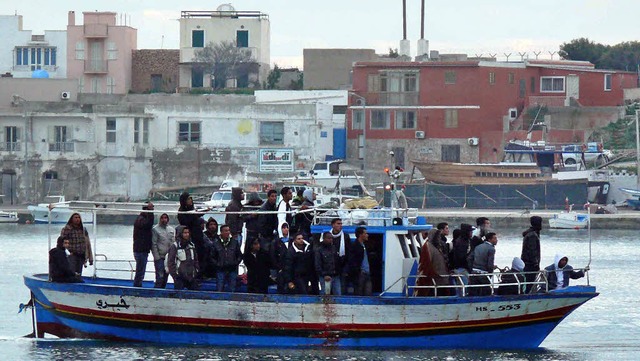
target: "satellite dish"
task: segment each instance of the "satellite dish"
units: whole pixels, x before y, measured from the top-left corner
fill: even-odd
[[[218,6],[216,10],[218,11],[225,12],[231,12],[235,11],[235,8],[229,3],[225,4],[221,4],[220,6]]]

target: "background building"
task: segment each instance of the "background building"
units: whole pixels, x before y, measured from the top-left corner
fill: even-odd
[[[171,93],[176,92],[178,86],[179,60],[179,50],[175,49],[142,49],[133,51],[132,62],[132,78],[131,91],[135,93],[151,93],[160,92]]]
[[[129,26],[116,24],[117,14],[113,12],[83,12],[83,25],[76,25],[75,12],[71,11],[68,14],[67,37],[68,50],[67,48],[68,77],[78,79],[77,92],[85,93],[127,94],[131,86],[132,76],[132,50],[137,49],[137,30]]]

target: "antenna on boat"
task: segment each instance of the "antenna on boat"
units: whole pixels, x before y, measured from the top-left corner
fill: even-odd
[[[589,268],[592,260],[592,247],[591,226],[591,219],[590,212],[591,206],[590,208],[590,203],[588,202],[587,212],[588,218],[588,227],[589,247],[589,258],[587,266],[587,268]],[[587,280],[588,285],[589,283],[589,272],[586,272]]]

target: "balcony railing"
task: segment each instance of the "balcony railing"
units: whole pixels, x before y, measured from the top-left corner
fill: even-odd
[[[379,93],[379,101],[380,105],[401,106],[415,106],[419,105],[419,92],[385,92],[383,93]]]
[[[565,101],[566,97],[563,95],[560,96],[529,96],[529,106],[537,105],[544,105],[550,107],[565,107]]]
[[[84,34],[85,38],[107,38],[108,36],[108,25],[106,24],[85,24],[84,27]]]
[[[74,152],[75,147],[75,143],[71,142],[56,142],[54,143],[50,143],[49,146],[49,151],[62,152]]]
[[[0,142],[0,151],[20,151],[21,149],[21,143],[19,142]]]
[[[105,60],[101,60],[89,59],[84,61],[84,73],[89,74],[97,74],[108,73],[108,62]]]

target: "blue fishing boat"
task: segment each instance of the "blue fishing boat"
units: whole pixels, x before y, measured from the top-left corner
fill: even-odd
[[[155,289],[150,281],[141,288],[132,288],[130,279],[105,278],[97,276],[84,278],[85,283],[52,283],[46,274],[25,275],[24,282],[31,292],[34,309],[34,333],[38,338],[48,334],[64,338],[82,338],[172,344],[207,345],[234,347],[278,347],[385,348],[399,349],[414,348],[528,349],[537,347],[567,315],[598,294],[593,286],[575,286],[547,292],[544,272],[536,282],[539,292],[504,296],[495,294],[496,286],[488,296],[468,296],[468,291],[472,286],[433,285],[417,286],[419,256],[423,241],[419,233],[432,228],[413,210],[388,210],[369,211],[367,218],[362,216],[362,211],[337,211],[333,214],[318,215],[311,231],[316,235],[329,230],[328,218],[341,216],[345,225],[343,231],[353,236],[357,226],[366,225],[369,237],[366,249],[370,261],[373,296],[292,295],[275,293],[275,288],[267,294],[248,294],[242,288],[237,293],[215,292],[214,284],[204,283],[200,291],[165,289]],[[419,287],[428,288],[435,296],[415,296]],[[438,296],[453,288],[458,288],[462,296]],[[96,270],[104,266],[103,261],[96,259]]]

